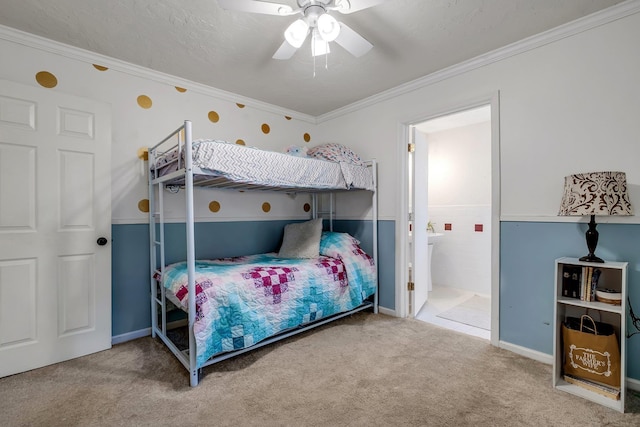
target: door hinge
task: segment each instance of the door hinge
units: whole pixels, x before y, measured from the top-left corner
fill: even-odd
[[[413,143],[409,143],[408,146],[408,152],[413,153],[415,150],[415,144]]]
[[[414,282],[409,281],[407,284],[409,286],[407,286],[409,291],[414,291],[415,286]]]

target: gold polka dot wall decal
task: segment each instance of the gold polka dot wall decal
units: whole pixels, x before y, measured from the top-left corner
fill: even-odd
[[[271,210],[271,206],[270,203],[266,202],[265,201],[262,205],[262,208],[263,212],[267,213]]]
[[[284,116],[286,120],[290,120],[293,118],[290,116]]]
[[[309,203],[305,203],[303,207],[304,212],[309,212],[311,209],[311,205]]]
[[[142,212],[148,213],[149,211],[149,200],[147,199],[143,199],[138,202],[138,209]]]
[[[181,87],[175,86],[175,89],[179,92],[183,93],[187,91],[187,89]]]
[[[138,105],[142,108],[147,109],[151,108],[152,104],[152,100],[147,96],[145,95],[142,95],[138,96],[137,101]]]
[[[264,123],[261,127],[262,131],[264,134],[268,134],[270,131],[270,126],[268,124]]]
[[[211,122],[216,123],[219,121],[219,117],[220,118],[218,113],[214,111],[210,111],[208,114],[208,117]]]
[[[236,104],[238,108],[245,108],[245,104],[237,103]]]
[[[142,147],[138,149],[137,153],[137,157],[142,160],[147,161],[148,159],[148,148],[146,147]]]
[[[237,141],[236,139],[236,143],[237,145],[241,145],[245,146],[246,145],[244,140],[242,139],[238,139]]]
[[[104,71],[108,70],[108,67],[100,66],[102,65],[92,64],[94,68],[95,68],[100,71]]]
[[[220,211],[221,206],[219,202],[217,201],[211,201],[209,204],[209,209],[211,212],[216,213]]]
[[[311,137],[309,133],[305,133],[303,136],[304,141],[308,143],[309,141],[310,143]]]
[[[57,79],[52,73],[45,71],[41,71],[37,73],[35,77],[37,82],[42,86],[46,88],[52,88],[56,86],[58,82],[57,83]]]

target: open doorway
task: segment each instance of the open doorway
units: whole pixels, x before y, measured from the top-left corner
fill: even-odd
[[[427,192],[428,243],[428,299],[416,316],[417,319],[476,336],[489,339],[491,326],[491,171],[491,113],[489,104],[429,120],[415,125],[416,131],[424,135],[419,141],[428,144],[425,150],[416,150],[415,165],[428,165],[427,189],[415,180],[416,192]],[[417,210],[425,206],[416,205]]]
[[[410,144],[407,168],[409,178],[407,182],[408,208],[408,258],[410,290],[405,297],[408,313],[418,319],[461,332],[491,340],[494,345],[498,343],[499,249],[499,148],[497,106],[497,95],[490,100],[407,125]]]

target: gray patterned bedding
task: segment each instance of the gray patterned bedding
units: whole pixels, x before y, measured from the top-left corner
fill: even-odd
[[[210,180],[210,176],[220,177],[228,181],[259,186],[290,189],[303,188],[338,190],[360,189],[374,190],[373,175],[368,167],[345,162],[335,162],[307,157],[300,157],[278,152],[262,150],[217,140],[194,140],[193,146],[194,183]],[[184,166],[176,149],[161,157],[156,164],[157,176],[163,176],[175,171]]]

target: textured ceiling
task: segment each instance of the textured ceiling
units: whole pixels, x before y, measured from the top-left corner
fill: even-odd
[[[388,0],[383,4],[348,15],[334,15],[372,43],[375,47],[361,58],[355,58],[333,43],[326,70],[324,57],[318,57],[314,66],[308,40],[291,60],[281,61],[270,58],[283,41],[283,31],[296,17],[282,17],[224,10],[213,0],[0,0],[0,24],[131,63],[306,114],[318,116],[407,82],[617,4],[623,0]],[[296,7],[295,0],[284,0],[279,2]]]

